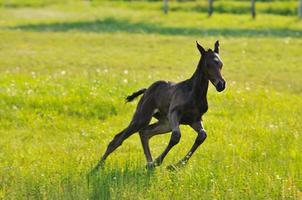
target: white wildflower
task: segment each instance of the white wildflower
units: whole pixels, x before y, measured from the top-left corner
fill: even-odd
[[[33,93],[33,90],[29,89],[27,92],[28,95]]]

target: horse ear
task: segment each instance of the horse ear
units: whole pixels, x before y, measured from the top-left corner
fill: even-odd
[[[218,55],[219,53],[219,41],[218,39],[215,43],[214,48],[214,53],[215,51]]]
[[[205,50],[196,40],[196,44],[198,49],[201,54],[205,54],[206,51]]]

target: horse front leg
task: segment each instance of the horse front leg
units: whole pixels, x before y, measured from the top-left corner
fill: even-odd
[[[179,167],[186,164],[189,160],[198,147],[204,142],[207,136],[206,132],[203,127],[201,122],[196,122],[190,125],[197,133],[198,134],[193,145],[189,151],[184,158],[179,161],[175,166],[171,165],[170,164],[169,168]]]

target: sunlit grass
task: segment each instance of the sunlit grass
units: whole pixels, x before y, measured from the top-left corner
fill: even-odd
[[[120,1],[113,7],[109,2],[91,6],[86,4],[54,5],[43,8],[1,8],[0,19],[0,199],[134,199],[238,199],[302,199],[302,181],[301,130],[302,110],[301,23],[294,17],[261,15],[253,22],[248,15],[217,14],[208,19],[204,13],[178,11],[165,16],[160,11],[153,9],[153,4],[144,3],[144,10],[134,10]],[[199,40],[204,46],[212,48],[216,38],[221,42],[221,56],[224,62],[223,73],[227,81],[227,91],[218,94],[211,85],[208,96],[209,110],[204,117],[204,124],[209,137],[184,168],[174,172],[166,170],[167,165],[176,162],[186,154],[197,135],[189,127],[182,127],[182,140],[168,155],[162,166],[153,171],[144,170],[145,160],[138,135],[134,135],[109,157],[105,167],[97,174],[88,178],[87,174],[99,159],[112,137],[127,125],[137,103],[124,104],[124,97],[134,91],[160,79],[178,81],[188,78],[193,72],[199,59],[194,40]],[[151,149],[154,157],[161,153],[168,141],[170,135],[162,135],[151,140]]]

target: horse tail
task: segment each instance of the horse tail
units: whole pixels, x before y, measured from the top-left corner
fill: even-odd
[[[135,98],[144,93],[144,92],[148,89],[144,88],[142,89],[141,89],[128,96],[127,96],[125,100],[126,100],[126,103],[129,102],[133,101]]]

